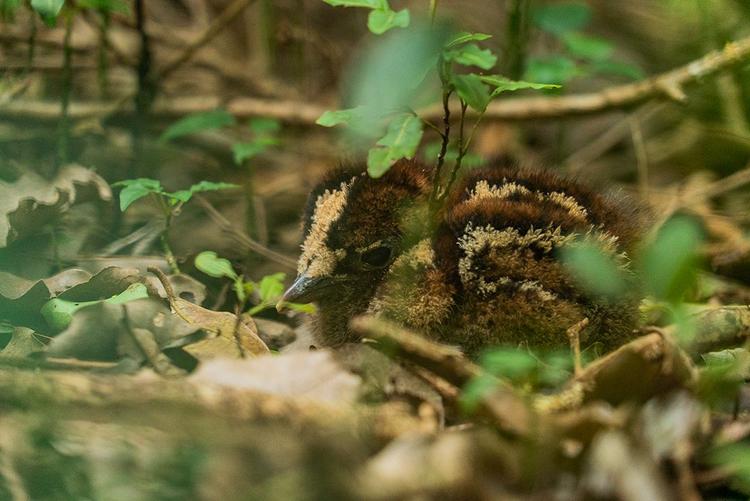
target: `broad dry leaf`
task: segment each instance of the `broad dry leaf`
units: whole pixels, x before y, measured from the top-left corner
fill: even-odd
[[[329,403],[351,403],[355,401],[359,393],[360,378],[343,369],[326,350],[292,353],[281,355],[267,355],[251,359],[236,360],[220,359],[209,361],[201,365],[191,378],[194,382],[209,383],[245,390],[255,390],[277,396],[300,398]]]

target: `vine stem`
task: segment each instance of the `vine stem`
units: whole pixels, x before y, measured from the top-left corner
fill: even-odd
[[[442,168],[444,164],[450,136],[450,100],[451,90],[443,91],[443,127],[441,147],[438,157],[433,177],[433,181],[432,192],[430,198],[430,212],[434,215],[438,200],[438,193]]]
[[[430,0],[429,7],[430,13],[431,25],[434,26],[436,17],[436,13],[438,4],[438,0]]]
[[[468,150],[468,146],[464,146],[464,131],[466,112],[468,106],[465,101],[461,100],[461,110],[459,130],[458,141],[458,154],[449,180],[439,198],[441,203],[448,195],[452,186],[456,179],[462,163],[463,158]],[[472,131],[472,135],[477,125],[475,122],[475,127]]]

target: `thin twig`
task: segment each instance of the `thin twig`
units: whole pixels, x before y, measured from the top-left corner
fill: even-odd
[[[212,220],[219,225],[222,230],[230,234],[249,249],[281,265],[296,271],[296,264],[295,260],[274,251],[266,247],[249,237],[247,234],[236,228],[209,202],[202,196],[198,195],[193,198],[201,205]]]
[[[439,198],[441,202],[447,198],[460,170],[464,156],[468,150],[468,145],[464,146],[464,130],[467,107],[467,104],[462,99],[461,104],[461,113],[459,125],[458,146],[458,154],[448,182],[444,188]],[[474,129],[472,131],[472,135],[475,130],[481,116],[480,114]]]
[[[450,120],[450,100],[451,90],[443,92],[442,104],[443,106],[443,127],[441,147],[439,152],[435,169],[433,174],[432,187],[432,192],[430,198],[430,203],[432,212],[436,208],[442,168],[444,164],[449,142],[451,125]]]
[[[188,44],[182,52],[172,60],[156,71],[156,75],[161,79],[165,78],[178,69],[192,58],[194,54],[214,38],[247,7],[252,4],[255,0],[236,0],[225,8],[195,40]]]
[[[629,121],[632,141],[636,157],[636,161],[638,177],[638,188],[641,199],[648,203],[649,189],[648,158],[645,143],[641,129],[640,122],[635,118],[631,118]]]

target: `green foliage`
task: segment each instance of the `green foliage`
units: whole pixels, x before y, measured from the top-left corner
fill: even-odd
[[[22,0],[0,0],[0,18],[5,21],[13,20],[16,12],[22,4]]]
[[[204,251],[197,255],[194,261],[196,268],[206,274],[215,278],[220,278],[225,277],[234,280],[238,278],[238,275],[233,268],[229,260],[218,257],[217,253],[213,251]]]
[[[365,106],[361,105],[354,108],[331,111],[326,111],[316,120],[316,124],[326,127],[332,127],[338,125],[349,125],[358,120],[362,120],[367,113]]]
[[[612,43],[602,38],[580,32],[589,25],[592,17],[590,7],[582,2],[564,2],[541,6],[534,11],[533,20],[536,26],[549,34],[558,41],[563,52],[559,54],[528,57],[524,78],[529,80],[548,83],[563,84],[575,78],[598,74],[607,74],[635,79],[643,78],[642,70],[633,65],[611,60],[615,49]]]
[[[487,70],[491,69],[497,63],[497,56],[492,53],[489,49],[482,49],[475,44],[464,44],[454,49],[446,49],[443,54],[444,61],[453,62],[467,66],[476,66],[482,69]]]
[[[386,135],[377,141],[377,146],[369,151],[367,165],[369,175],[374,178],[380,177],[398,160],[402,158],[412,159],[415,154],[423,133],[423,126],[421,121],[416,115],[404,113],[397,116],[388,124]]]
[[[600,247],[589,241],[581,241],[561,248],[561,255],[563,262],[578,283],[587,291],[593,295],[612,299],[616,298],[626,292],[626,283],[622,273],[613,257],[606,254]]]
[[[141,283],[135,283],[130,286],[124,291],[107,299],[87,301],[69,301],[57,298],[54,298],[45,303],[41,309],[41,314],[51,328],[56,331],[62,331],[70,325],[74,313],[84,307],[100,303],[105,303],[115,305],[122,304],[139,299],[148,298],[148,292],[145,285]]]
[[[240,142],[232,144],[232,149],[235,162],[239,165],[252,158],[264,152],[271,146],[278,145],[280,142],[276,135],[282,126],[278,120],[266,118],[252,118],[248,124],[248,127],[252,135],[252,140],[245,142]]]
[[[549,56],[545,57],[529,57],[524,77],[535,81],[553,84],[561,84],[571,80],[581,73],[575,61],[565,56]]]
[[[158,139],[163,142],[167,141],[206,130],[217,129],[235,124],[235,118],[228,111],[221,109],[217,109],[211,111],[192,114],[181,119],[167,128]]]
[[[31,0],[31,7],[37,12],[47,25],[54,26],[56,22],[57,17],[65,3],[65,0]]]
[[[376,35],[380,35],[391,29],[396,27],[405,28],[409,26],[410,22],[410,14],[408,9],[404,9],[400,11],[393,11],[390,7],[388,0],[322,0],[326,3],[333,6],[355,7],[372,9],[368,16],[367,26],[370,31]]]
[[[698,266],[700,262],[698,248],[703,238],[702,230],[695,220],[685,217],[678,216],[666,222],[660,229],[654,242],[644,250],[642,259],[643,275],[647,292],[657,299],[676,304],[683,300],[686,293],[694,288],[696,283]]]
[[[709,454],[709,459],[711,463],[725,471],[731,472],[732,478],[730,485],[748,495],[750,495],[750,446],[740,443],[736,443],[717,447]]]
[[[378,35],[382,34],[391,29],[396,27],[405,28],[409,26],[410,22],[410,15],[407,8],[397,12],[387,8],[385,9],[375,9],[369,13],[367,25],[369,30],[373,33]]]
[[[563,35],[562,39],[569,54],[586,60],[595,61],[606,61],[611,57],[614,51],[613,45],[604,39],[575,32],[570,32]]]
[[[174,192],[166,192],[158,180],[147,178],[138,178],[130,180],[125,180],[112,184],[113,188],[119,186],[123,187],[120,193],[120,207],[121,211],[125,211],[132,203],[148,195],[153,194],[163,198],[169,206],[175,206],[186,202],[190,200],[194,194],[202,192],[236,188],[240,186],[229,183],[202,181],[192,186],[187,190],[181,190]]]
[[[533,15],[534,23],[542,29],[551,33],[561,35],[574,30],[579,30],[587,26],[591,20],[591,11],[589,6],[584,3],[576,2],[570,2],[568,3],[556,3],[542,6],[535,11]]]
[[[418,103],[421,89],[430,76],[439,76],[443,94],[456,93],[464,104],[481,113],[485,111],[491,99],[504,92],[526,89],[544,89],[557,87],[550,84],[511,80],[501,75],[466,74],[454,71],[454,65],[476,67],[482,70],[490,70],[497,63],[497,56],[490,50],[473,43],[490,39],[487,34],[462,32],[449,36],[443,29],[418,26],[389,37],[366,57],[353,84],[353,102],[363,103],[356,107],[323,113],[315,123],[328,127],[344,124],[373,138],[380,135],[381,126],[385,127],[385,133],[368,152],[368,173],[373,177],[380,177],[400,158],[413,158],[423,134],[423,122],[412,113],[398,113],[394,118],[393,113],[405,109],[414,109]],[[461,161],[468,151],[461,151],[454,156],[456,162]]]
[[[258,282],[247,280],[234,270],[229,260],[219,257],[214,251],[204,251],[197,255],[194,262],[197,269],[210,276],[217,278],[227,278],[233,281],[233,289],[239,301],[244,304],[249,294],[255,293],[259,299],[259,303],[248,310],[248,314],[255,315],[264,310],[275,306],[283,294],[285,273],[277,273],[265,276]],[[315,313],[315,307],[310,304],[288,303],[284,302],[283,306],[292,310],[307,313]]]
[[[531,352],[512,347],[498,347],[487,351],[480,356],[479,363],[484,370],[483,374],[469,381],[464,388],[461,397],[461,407],[466,413],[473,413],[481,400],[501,385],[509,383],[519,387],[524,387],[530,391],[540,388],[555,388],[569,379],[572,372],[572,359],[570,354],[566,352],[551,352],[541,356]]]

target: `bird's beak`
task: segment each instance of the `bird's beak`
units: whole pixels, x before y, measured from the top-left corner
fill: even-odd
[[[310,277],[303,273],[297,277],[290,287],[286,290],[281,298],[276,305],[277,311],[281,311],[284,307],[284,303],[305,303],[315,301],[318,297],[318,293],[330,284],[331,280],[327,277]]]

